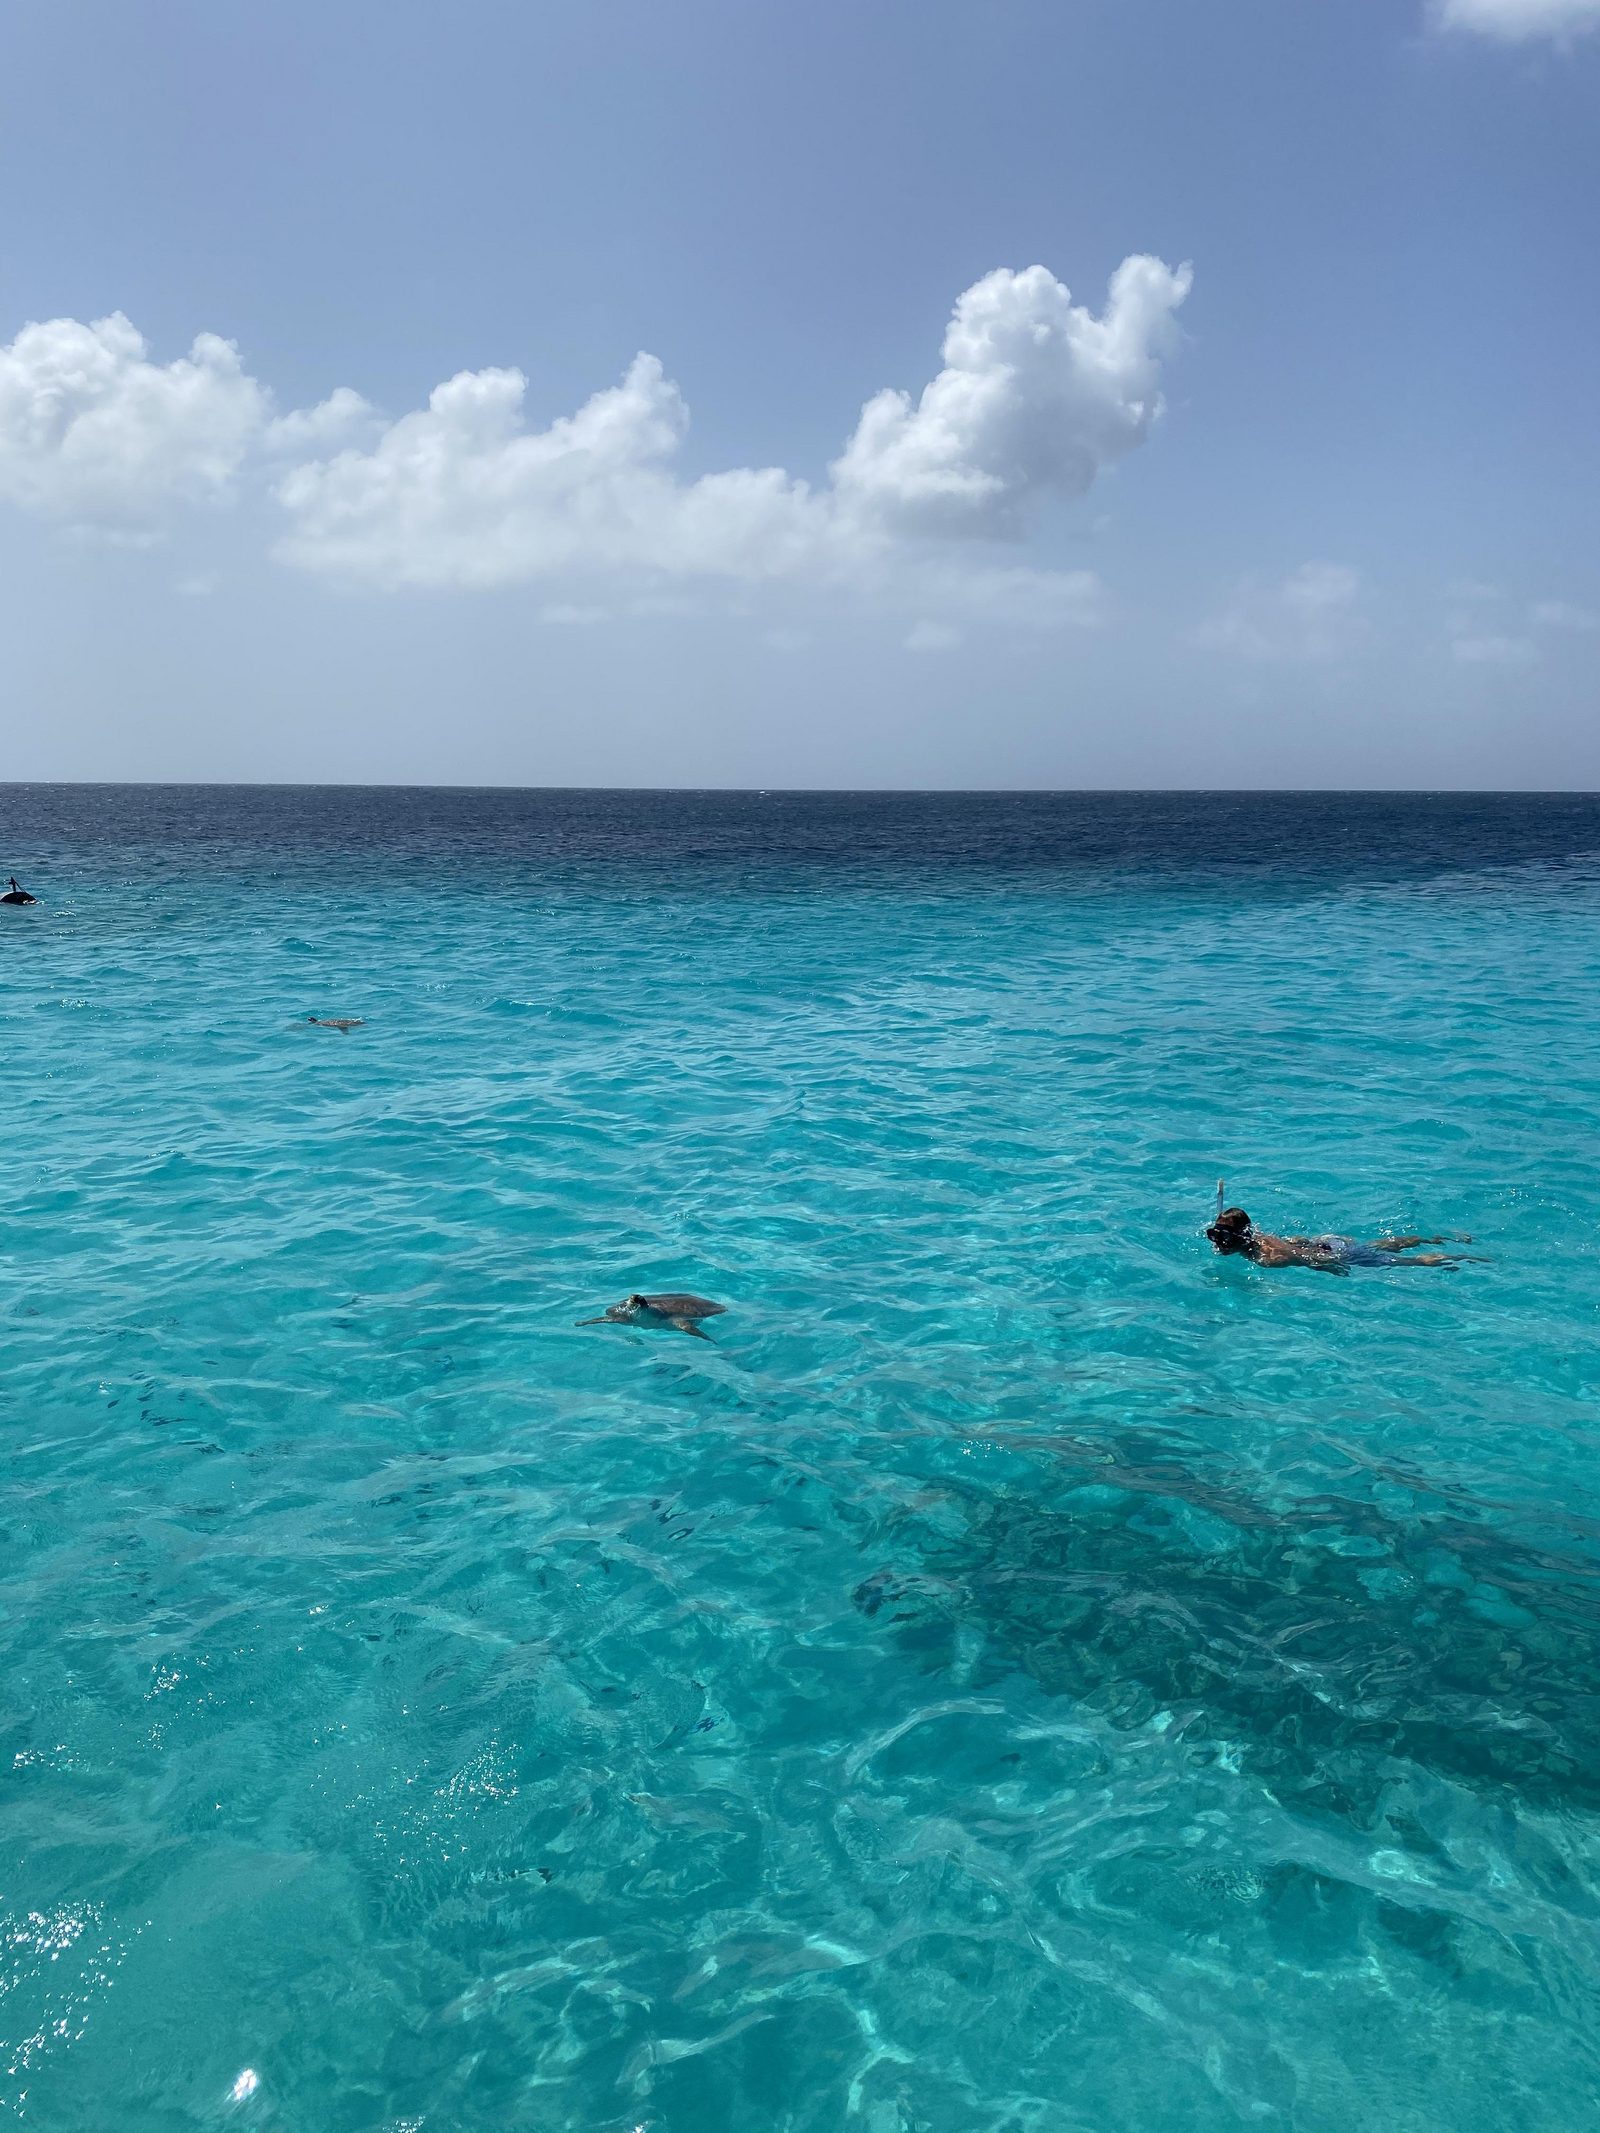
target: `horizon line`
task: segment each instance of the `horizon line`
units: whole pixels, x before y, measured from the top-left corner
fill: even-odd
[[[72,789],[112,791],[118,790],[562,794],[666,796],[973,798],[1130,797],[1327,797],[1600,799],[1600,787],[1263,785],[1255,786],[1159,785],[1057,786],[933,786],[849,785],[829,786],[524,784],[465,781],[419,781],[336,779],[0,778],[0,792]]]

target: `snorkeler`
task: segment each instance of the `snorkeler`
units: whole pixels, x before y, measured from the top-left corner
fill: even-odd
[[[1352,1267],[1455,1267],[1463,1262],[1460,1254],[1419,1251],[1417,1247],[1472,1242],[1471,1236],[1427,1236],[1412,1234],[1384,1237],[1371,1243],[1332,1233],[1316,1237],[1282,1237],[1258,1231],[1242,1207],[1222,1208],[1205,1233],[1219,1254],[1245,1256],[1263,1268],[1304,1267],[1346,1275]]]
[[[37,898],[21,887],[14,875],[9,878],[9,887],[7,892],[0,896],[0,903],[15,905],[30,905],[37,902]]]

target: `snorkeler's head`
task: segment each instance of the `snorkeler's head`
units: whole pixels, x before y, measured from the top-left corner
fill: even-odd
[[[1205,1234],[1219,1253],[1247,1252],[1254,1236],[1251,1219],[1242,1208],[1234,1207],[1221,1211],[1213,1224],[1206,1229]]]

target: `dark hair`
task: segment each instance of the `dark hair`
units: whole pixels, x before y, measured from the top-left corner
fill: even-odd
[[[1252,1236],[1251,1218],[1242,1208],[1232,1207],[1222,1211],[1204,1233],[1218,1249],[1246,1249]]]

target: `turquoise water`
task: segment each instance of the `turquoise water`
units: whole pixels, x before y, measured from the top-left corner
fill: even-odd
[[[1571,2133],[1600,2105],[1600,1175],[1600,802],[214,793],[10,790],[1,856],[44,900],[0,915],[6,1106],[0,1433],[0,2118],[43,2129],[273,2128],[275,2133],[1205,2133],[1226,2127]],[[1450,1273],[1269,1274],[1212,1255],[1201,1236],[1218,1176],[1266,1227],[1470,1229],[1492,1261]],[[726,1302],[713,1341],[572,1323],[637,1288],[686,1287]]]

